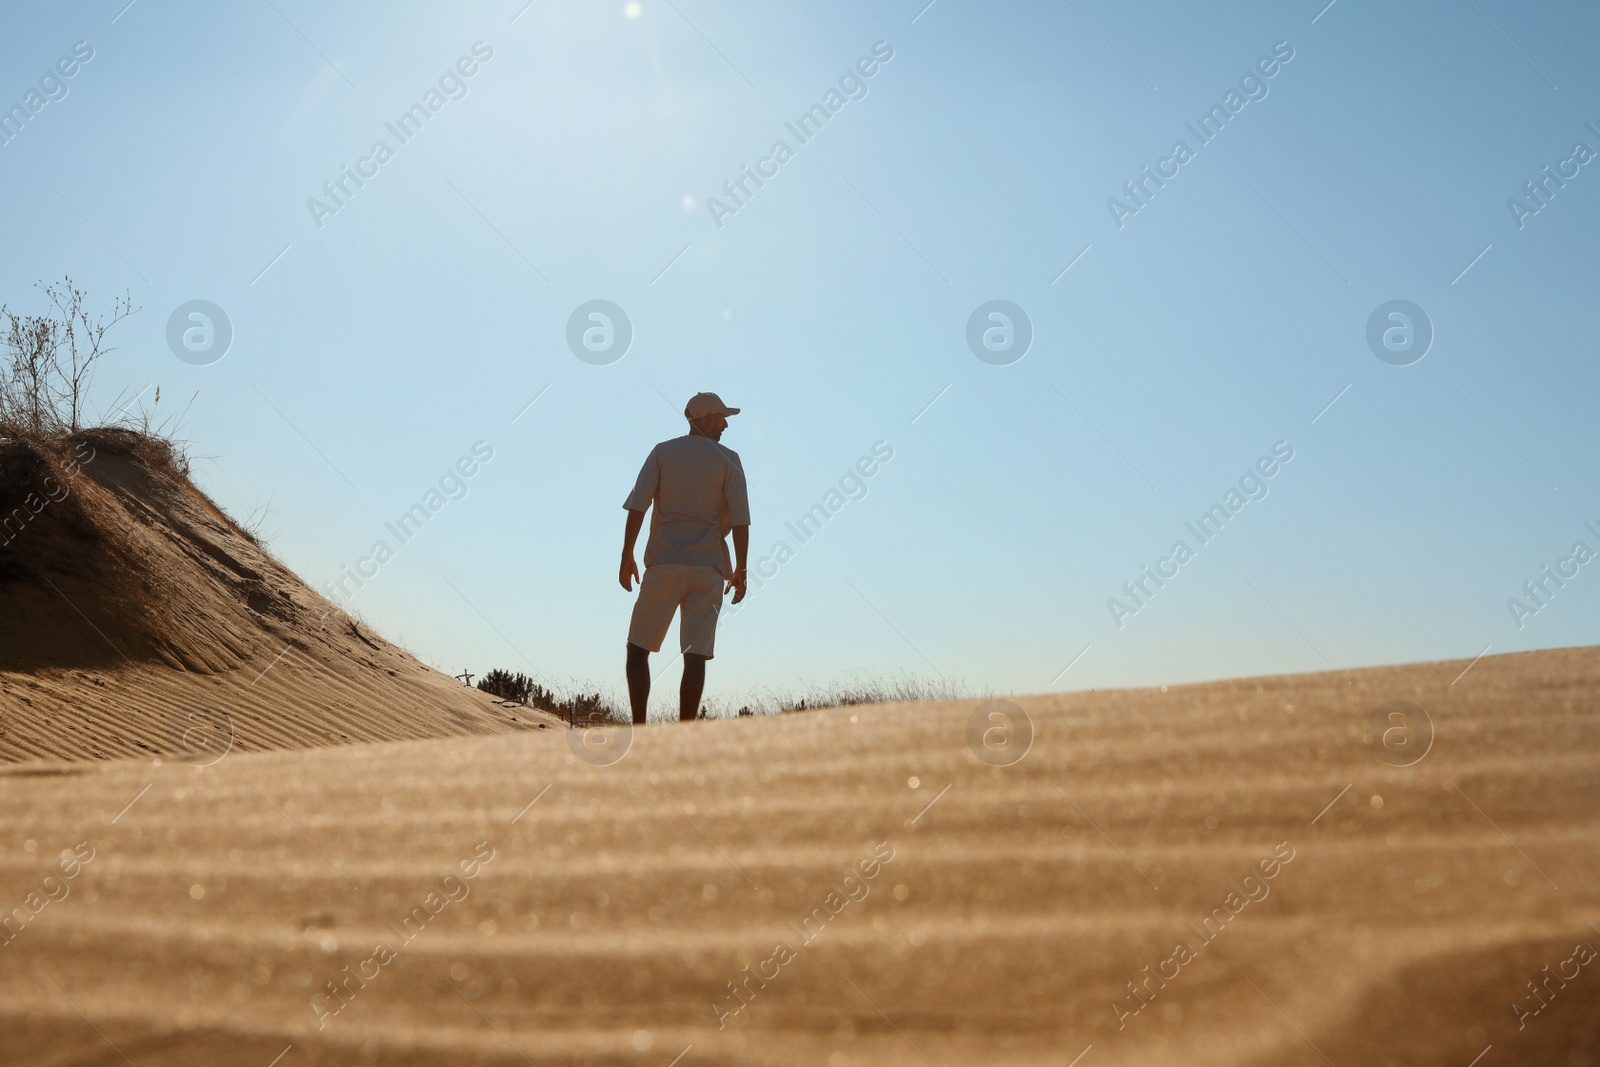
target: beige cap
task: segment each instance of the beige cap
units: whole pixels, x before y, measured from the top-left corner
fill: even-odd
[[[739,413],[740,409],[736,407],[727,407],[716,393],[708,392],[700,392],[691,398],[686,406],[684,414],[688,419],[693,420],[714,415],[732,416]]]

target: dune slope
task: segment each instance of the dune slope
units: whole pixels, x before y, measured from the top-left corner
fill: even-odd
[[[492,699],[434,671],[341,613],[253,541],[183,475],[159,441],[123,431],[100,430],[78,435],[57,454],[17,441],[0,441],[0,760],[73,760],[181,752],[260,751],[352,742],[499,733],[558,723],[552,716],[499,707]]]

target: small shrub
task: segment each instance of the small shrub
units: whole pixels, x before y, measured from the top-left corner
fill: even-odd
[[[613,721],[616,717],[612,705],[599,693],[585,693],[563,696],[541,685],[528,675],[496,668],[486,673],[478,683],[477,688],[505,700],[560,715],[570,724],[579,725]]]
[[[535,683],[526,675],[519,673],[514,674],[502,669],[496,668],[484,675],[477,684],[477,688],[505,700],[523,704],[527,704]]]

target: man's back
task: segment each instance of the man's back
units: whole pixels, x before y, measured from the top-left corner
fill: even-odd
[[[713,568],[726,577],[733,573],[724,539],[731,527],[750,524],[745,478],[738,453],[707,437],[690,434],[659,443],[651,451],[624,506],[639,512],[653,506],[650,531],[644,558],[645,566],[671,565]]]

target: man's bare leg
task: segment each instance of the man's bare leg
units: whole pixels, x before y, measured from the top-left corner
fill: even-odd
[[[691,721],[697,718],[704,686],[707,657],[691,653],[685,653],[682,677],[680,685],[680,721]]]
[[[651,684],[649,665],[649,651],[630,642],[627,647],[626,675],[634,725],[641,725],[645,723]]]

